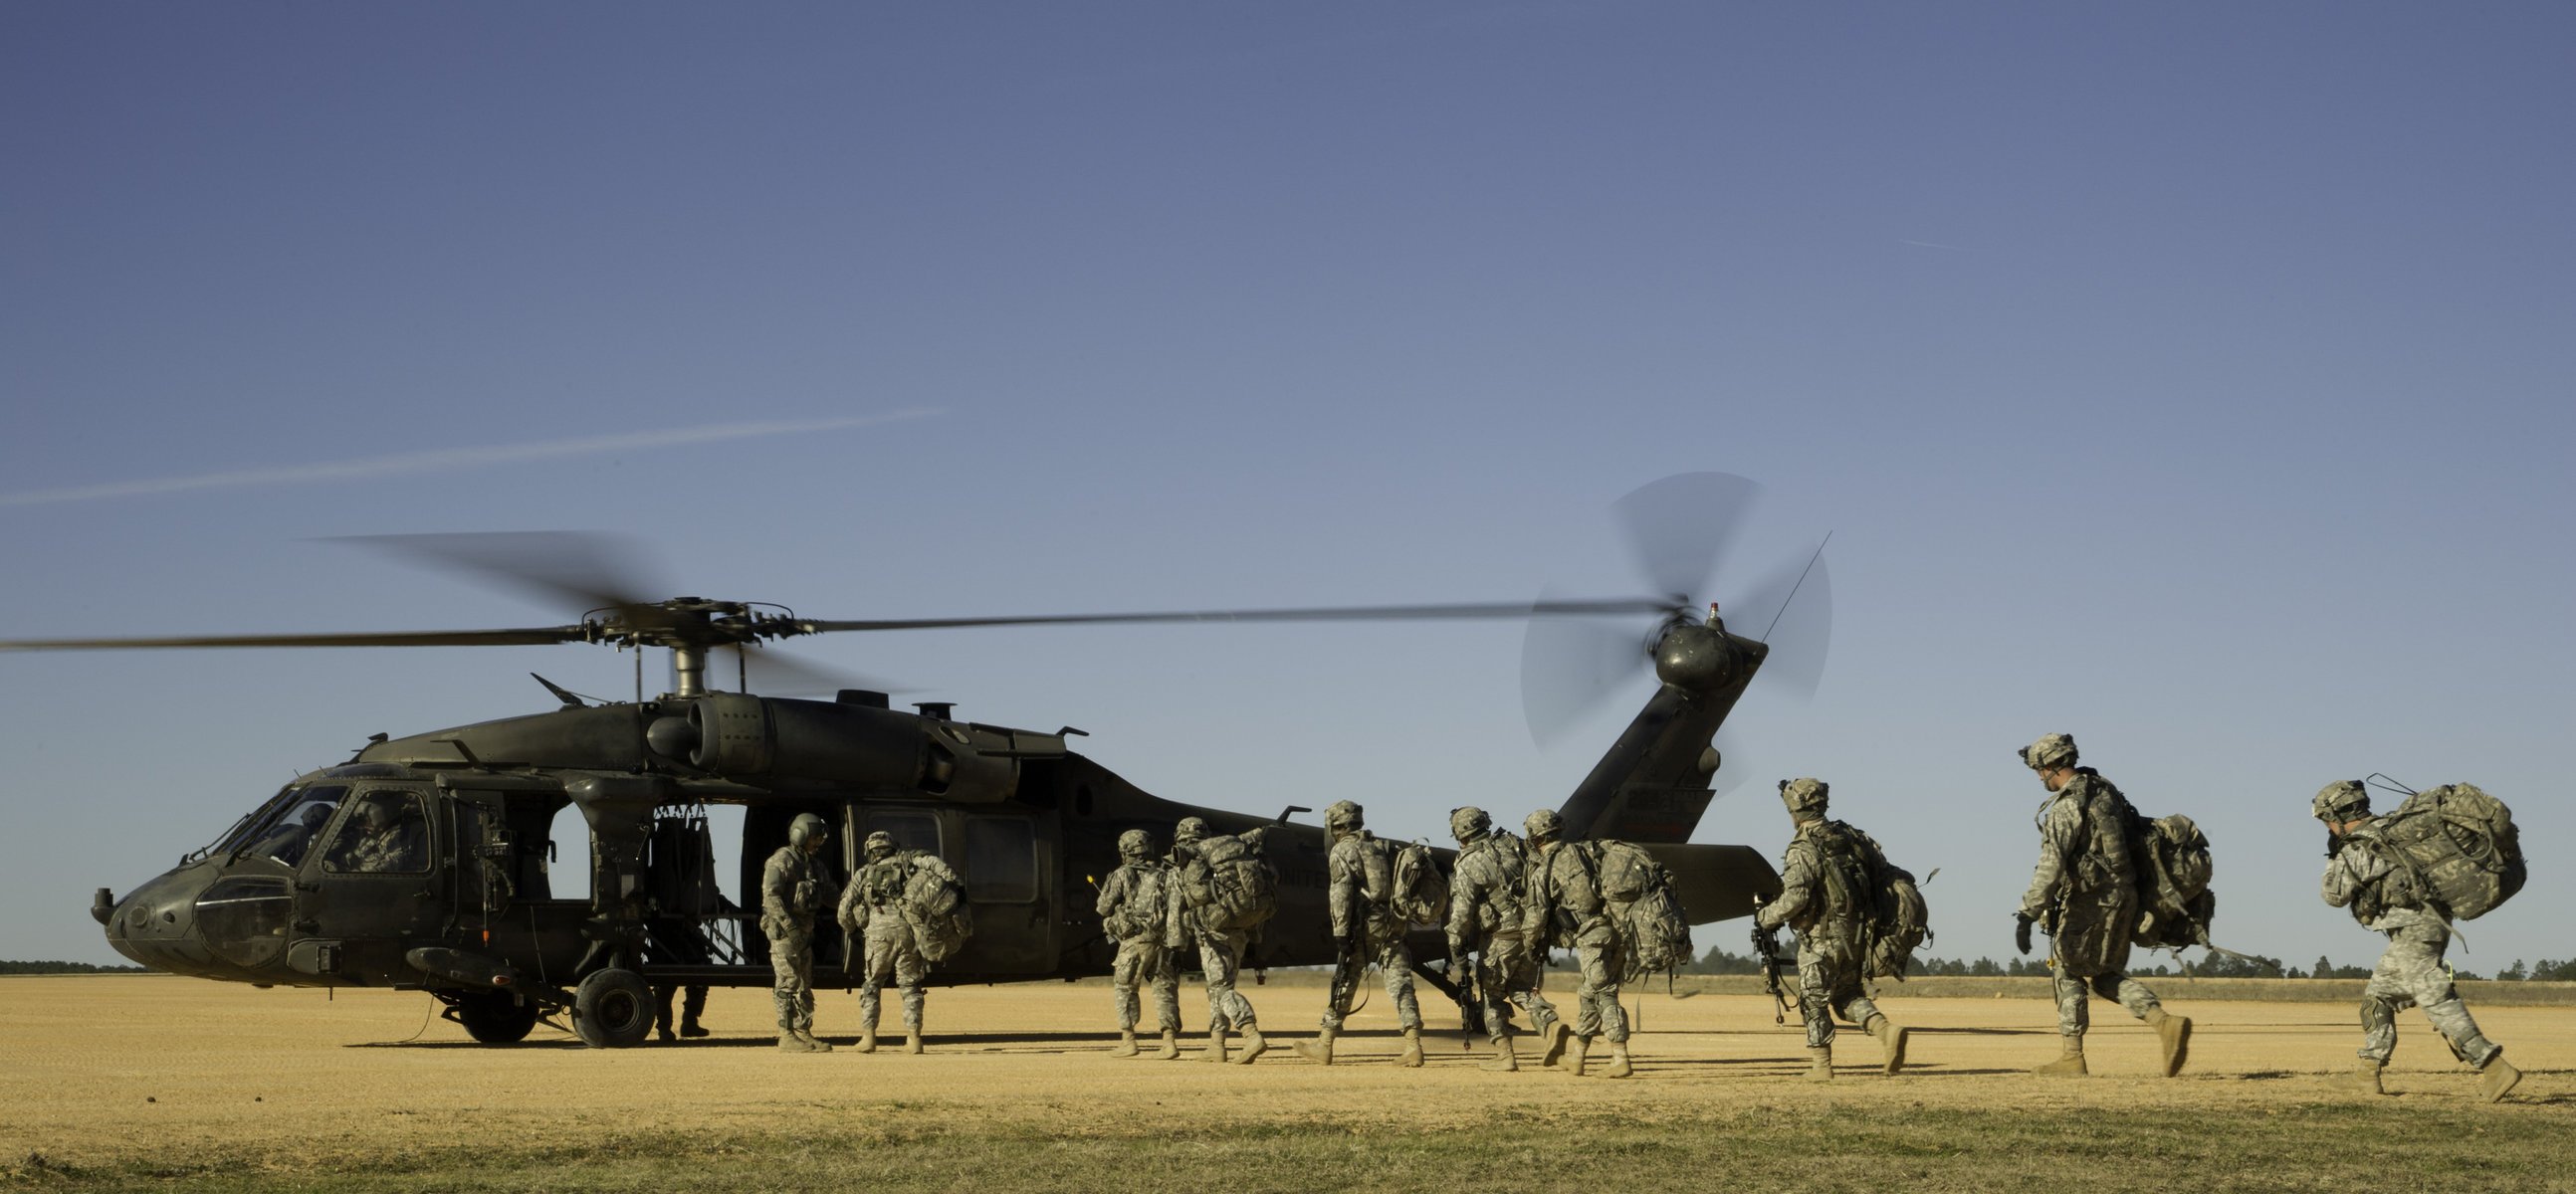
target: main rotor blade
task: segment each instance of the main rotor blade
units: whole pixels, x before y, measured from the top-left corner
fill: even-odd
[[[94,639],[0,640],[0,651],[79,650],[163,648],[486,646],[542,645],[586,639],[586,627],[576,625],[548,628],[374,633],[204,636],[139,637]]]
[[[774,648],[752,648],[736,645],[733,652],[742,665],[747,686],[753,691],[775,696],[828,696],[844,689],[872,690],[887,693],[906,691],[905,687],[877,678],[826,667]]]
[[[544,604],[576,610],[613,609],[626,613],[629,621],[658,621],[653,595],[666,591],[643,580],[642,553],[628,540],[598,532],[537,531],[350,536],[331,540],[377,549],[439,570],[468,573],[494,585],[535,597]]]
[[[1685,599],[1707,600],[1712,579],[1759,498],[1760,485],[1741,476],[1713,471],[1671,475],[1636,489],[1614,503],[1613,513],[1628,538],[1639,572],[1661,592]]]
[[[1667,613],[1671,603],[1654,598],[1614,598],[1562,601],[1288,608],[881,620],[798,620],[801,633],[822,633],[1038,625],[1216,622],[1303,622],[1509,619]]]

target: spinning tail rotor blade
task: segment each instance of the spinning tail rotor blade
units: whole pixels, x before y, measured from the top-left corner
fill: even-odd
[[[1828,568],[1820,549],[1807,561],[1791,560],[1749,589],[1738,604],[1727,608],[1741,611],[1741,621],[1730,620],[1729,628],[1735,633],[1764,640],[1772,649],[1753,683],[1801,700],[1812,699],[1818,687],[1830,645],[1832,622],[1832,599]]]
[[[1617,622],[1601,619],[1550,619],[1533,621],[1525,632],[1522,667],[1522,695],[1526,721],[1533,739],[1543,747],[1559,739],[1623,685],[1651,664],[1642,637],[1647,630],[1634,619]]]
[[[1705,598],[1724,559],[1759,498],[1760,485],[1738,475],[1714,472],[1695,472],[1668,476],[1632,491],[1614,504],[1614,516],[1628,539],[1639,573],[1677,603]]]

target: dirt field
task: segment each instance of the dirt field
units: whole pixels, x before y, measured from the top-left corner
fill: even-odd
[[[1483,1074],[1461,1049],[1453,1012],[1431,997],[1432,1064],[1414,1072],[1387,1065],[1398,1045],[1382,992],[1355,1018],[1345,1066],[1318,1068],[1281,1049],[1249,1068],[1109,1059],[1108,991],[1092,984],[933,990],[930,1054],[779,1055],[765,991],[716,990],[707,1041],[594,1052],[544,1026],[522,1047],[477,1047],[418,994],[269,991],[158,976],[0,980],[0,1175],[13,1185],[358,1188],[845,1188],[854,1182],[971,1189],[1208,1184],[1216,1165],[1235,1189],[1297,1189],[1343,1172],[1376,1188],[1427,1188],[1480,1172],[1479,1188],[1548,1188],[1593,1171],[1637,1185],[1674,1166],[1762,1166],[1766,1185],[1818,1189],[2007,1187],[2086,1167],[2086,1188],[2460,1188],[2576,1190],[2576,1008],[2478,1006],[2481,1023],[2529,1075],[2508,1105],[2484,1106],[2417,1013],[2405,1015],[2390,1099],[2365,1101],[2330,1088],[2358,1040],[2350,1007],[2315,1003],[2171,1001],[2199,1021],[2190,1069],[2176,1081],[2152,1077],[2153,1036],[2108,1005],[2097,1005],[2090,1080],[2035,1080],[2019,1072],[2054,1055],[2053,1016],[2042,1000],[1888,996],[1881,1007],[1917,1030],[1913,1069],[1893,1080],[1874,1073],[1875,1043],[1846,1032],[1836,1083],[1800,1083],[1803,1039],[1758,996],[1644,996],[1634,1080],[1575,1079],[1553,1071]],[[1248,989],[1275,1035],[1311,1033],[1321,990],[1303,981]],[[844,1046],[855,1037],[856,997],[827,992],[817,1030]],[[1184,995],[1189,1025],[1203,1025],[1203,1004]]]

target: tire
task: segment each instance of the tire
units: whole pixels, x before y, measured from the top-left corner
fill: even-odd
[[[486,1044],[510,1044],[520,1042],[528,1036],[539,1017],[539,1010],[534,1002],[522,1002],[509,995],[496,992],[476,992],[458,996],[454,1003],[456,1018],[474,1040]]]
[[[650,989],[640,975],[625,969],[598,970],[583,979],[576,989],[573,1010],[573,1027],[577,1036],[592,1047],[605,1048],[631,1047],[644,1041],[652,1029],[654,1006]]]

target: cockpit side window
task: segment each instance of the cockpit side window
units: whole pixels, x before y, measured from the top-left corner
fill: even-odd
[[[300,865],[349,790],[343,785],[318,785],[297,791],[274,807],[260,824],[238,839],[239,844],[233,848],[238,857],[273,859],[291,868]]]
[[[323,860],[326,871],[366,874],[422,873],[429,869],[429,826],[420,794],[396,789],[378,789],[358,795]]]

